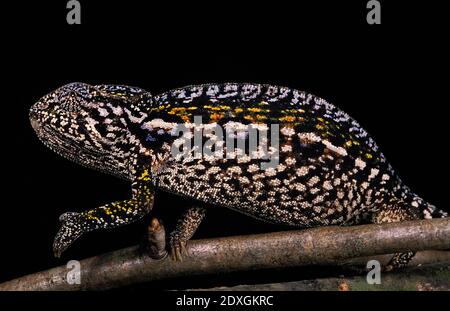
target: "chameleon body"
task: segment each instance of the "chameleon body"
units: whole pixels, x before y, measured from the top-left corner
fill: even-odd
[[[55,152],[82,165],[128,180],[132,183],[132,197],[128,200],[110,203],[82,213],[64,213],[60,218],[62,225],[55,239],[54,252],[58,256],[78,237],[89,231],[120,226],[135,221],[152,210],[155,188],[206,203],[188,208],[169,239],[174,258],[180,258],[186,243],[192,236],[210,207],[217,206],[230,208],[264,221],[298,227],[311,227],[331,225],[351,225],[365,222],[378,223],[447,216],[423,200],[402,183],[373,140],[361,126],[347,114],[326,101],[313,95],[285,87],[254,84],[210,84],[184,87],[154,96],[140,88],[117,85],[91,85],[71,82],[40,99],[30,110],[30,121],[39,138]],[[277,161],[275,166],[263,169],[261,165],[266,159],[260,154],[246,156],[247,146],[227,150],[228,145],[221,150],[228,156],[196,156],[193,149],[179,157],[172,153],[181,140],[176,130],[181,124],[194,132],[213,126],[223,127],[226,133],[241,133],[240,139],[246,143],[251,126],[268,129],[277,124],[279,145],[262,154],[273,154]],[[397,254],[391,262],[394,267],[404,265],[414,254]],[[201,134],[202,139],[218,137],[204,130]],[[201,124],[195,121],[196,116],[201,118]],[[271,142],[274,138],[268,137],[266,141]]]

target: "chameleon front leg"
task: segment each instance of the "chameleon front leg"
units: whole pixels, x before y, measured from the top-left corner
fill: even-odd
[[[59,257],[75,240],[85,233],[96,230],[112,228],[122,226],[138,220],[150,212],[153,206],[154,200],[154,190],[148,170],[143,170],[136,178],[132,184],[132,198],[126,200],[114,202],[101,206],[91,210],[79,213],[73,212],[69,212],[62,214],[59,218],[62,224],[60,229],[55,238],[53,245],[53,249],[55,257]]]
[[[182,216],[178,221],[175,230],[171,232],[169,241],[171,250],[170,252],[172,259],[177,260],[182,260],[182,254],[187,255],[186,246],[187,241],[192,237],[199,226],[204,217],[206,213],[206,209],[201,207],[190,207]]]

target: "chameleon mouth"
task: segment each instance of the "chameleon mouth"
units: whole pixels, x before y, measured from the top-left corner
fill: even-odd
[[[38,121],[32,118],[30,118],[30,122],[32,127],[35,131],[35,132],[39,132],[40,130],[40,125]]]
[[[92,167],[80,158],[81,153],[86,159],[97,160],[102,160],[105,155],[101,152],[93,150],[89,150],[76,145],[75,143],[71,143],[70,140],[61,133],[44,124],[45,125],[40,124],[39,121],[31,119],[30,121],[32,126],[36,133],[40,141],[47,147],[54,152],[60,156],[78,164],[91,168]]]
[[[35,130],[38,137],[46,146],[56,153],[62,156],[71,160],[75,161],[77,157],[75,157],[81,153],[85,155],[94,157],[98,159],[102,159],[105,155],[103,152],[91,149],[84,148],[74,143],[67,137],[62,133],[54,129],[47,125],[38,124],[40,122],[33,120],[35,121],[31,121],[32,126]]]
[[[93,169],[106,174],[112,175],[125,180],[130,179],[126,174],[118,172],[113,167],[106,165],[109,161],[108,155],[104,152],[99,151],[82,147],[73,142],[62,133],[45,124],[41,123],[35,119],[30,118],[30,122],[37,135],[39,140],[48,148],[60,156],[86,168]]]

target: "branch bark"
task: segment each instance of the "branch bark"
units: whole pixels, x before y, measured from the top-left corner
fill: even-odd
[[[196,289],[190,289],[196,291],[293,291],[384,291],[450,291],[450,261],[446,264],[436,264],[410,268],[405,271],[394,273],[381,274],[380,284],[368,284],[366,275],[359,276],[323,278],[290,282],[261,284],[240,285],[228,287],[220,287]],[[420,252],[429,254],[430,252]],[[450,260],[450,252],[447,252],[449,256]]]
[[[450,218],[423,220],[384,224],[376,224],[346,227],[323,227],[304,230],[200,240],[190,241],[187,250],[189,255],[181,262],[175,262],[168,258],[156,260],[144,255],[140,255],[138,247],[131,247],[97,256],[80,261],[81,271],[81,284],[68,284],[67,279],[68,268],[62,266],[36,273],[0,284],[0,290],[98,290],[124,286],[132,284],[176,277],[227,272],[312,265],[334,265],[348,263],[351,258],[393,253],[398,252],[437,249],[450,249]]]

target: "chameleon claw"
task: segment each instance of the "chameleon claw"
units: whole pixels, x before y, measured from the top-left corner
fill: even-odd
[[[183,261],[183,256],[187,256],[188,255],[186,247],[186,242],[182,241],[178,241],[176,242],[172,242],[171,245],[170,253],[171,255],[171,259],[175,261]]]
[[[182,261],[182,259],[180,259],[181,255],[180,254],[179,248],[178,248],[174,246],[172,246],[170,250],[170,256],[173,261]]]
[[[54,250],[53,253],[55,258],[60,258],[61,254],[61,252],[57,250]]]
[[[186,246],[186,242],[180,242],[182,254],[185,256],[189,255],[188,254]]]
[[[180,250],[180,247],[179,246],[175,248],[175,252],[176,258],[177,261],[181,261],[183,260],[182,257]]]

